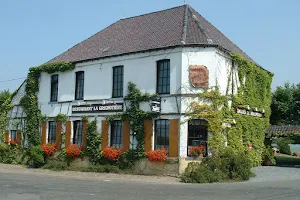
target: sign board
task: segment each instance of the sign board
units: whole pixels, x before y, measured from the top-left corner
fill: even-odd
[[[156,113],[160,113],[161,111],[161,102],[159,101],[151,101],[151,106],[150,104],[151,110],[151,112]]]
[[[77,105],[73,105],[72,108],[72,112],[73,114],[80,113],[93,113],[110,112],[118,112],[123,111],[123,103],[110,103],[108,104],[97,104]]]
[[[192,86],[196,88],[208,88],[209,76],[209,72],[207,68],[203,65],[191,65],[189,69],[189,79]]]
[[[265,115],[264,114],[259,112],[253,111],[248,110],[244,109],[237,108],[236,110],[238,111],[235,111],[239,114],[253,116],[253,117],[257,117],[261,118]]]

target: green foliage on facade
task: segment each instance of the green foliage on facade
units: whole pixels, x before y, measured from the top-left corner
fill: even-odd
[[[231,86],[228,85],[227,94],[228,94],[229,86],[233,91],[237,89],[237,94],[227,95],[221,95],[218,88],[212,88],[199,94],[198,101],[191,102],[190,110],[188,113],[189,119],[206,119],[208,122],[208,130],[212,135],[209,139],[208,143],[214,154],[221,154],[227,144],[227,145],[237,152],[246,152],[246,155],[250,158],[252,165],[260,165],[262,159],[261,155],[265,147],[264,145],[265,133],[266,130],[269,125],[269,120],[271,112],[270,108],[271,100],[271,84],[273,74],[261,68],[250,62],[241,56],[236,54],[231,54],[234,63],[238,65],[238,71],[240,86],[235,85],[233,81]],[[265,112],[262,118],[245,115],[237,114],[235,109],[248,107],[252,108],[257,108]],[[231,123],[233,127],[223,127],[221,123]],[[232,77],[228,77],[229,80],[234,80],[234,73],[230,73]],[[253,148],[251,151],[247,149],[249,144],[251,144]],[[230,101],[232,105],[228,105]]]
[[[128,84],[128,92],[126,96],[124,98],[125,104],[129,104],[128,109],[126,107],[126,111],[121,114],[113,115],[108,116],[107,118],[109,122],[111,122],[115,119],[129,120],[130,122],[130,128],[136,136],[138,144],[137,143],[137,147],[136,151],[139,153],[136,155],[142,155],[144,152],[144,121],[146,120],[150,120],[156,117],[158,115],[157,114],[150,112],[146,112],[140,109],[140,103],[143,102],[147,102],[157,97],[157,95],[151,95],[147,93],[143,93],[138,89],[134,83],[130,82]]]
[[[97,131],[97,121],[95,120],[93,121],[88,123],[86,137],[87,135],[87,143],[86,150],[86,154],[89,158],[92,164],[93,163],[94,165],[98,164],[101,158],[100,143],[101,145],[101,138]]]
[[[22,97],[20,104],[23,108],[26,114],[25,123],[25,134],[27,135],[28,139],[29,146],[35,146],[41,144],[40,133],[39,129],[42,119],[42,115],[38,103],[38,99],[37,95],[39,90],[39,78],[43,72],[51,74],[57,72],[63,72],[74,69],[75,66],[69,62],[60,62],[58,63],[44,64],[40,66],[30,68],[27,77],[24,97]]]

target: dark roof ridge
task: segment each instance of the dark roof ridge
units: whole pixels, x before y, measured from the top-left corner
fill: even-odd
[[[183,27],[181,39],[181,43],[184,44],[185,44],[187,35],[188,18],[188,7],[190,6],[186,5],[184,6],[186,6],[183,20]]]
[[[130,17],[122,19],[119,20],[125,20],[134,18],[148,15],[157,13],[166,11],[178,8],[188,6],[186,5],[182,5],[178,6],[166,9],[161,10],[148,13],[143,14]]]

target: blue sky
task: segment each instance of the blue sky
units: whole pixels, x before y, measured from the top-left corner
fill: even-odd
[[[116,21],[122,18],[124,12],[125,17],[129,17],[182,5],[185,0],[112,0],[108,1],[100,0],[53,0],[49,1],[31,0],[22,1],[16,0],[0,0],[0,58],[1,62],[0,83],[0,90],[6,89],[15,90],[23,80],[5,82],[7,80],[26,77],[29,67],[42,64]],[[246,1],[236,0],[187,0],[190,5],[220,30],[263,67],[275,73],[273,81],[273,88],[286,82],[299,83],[300,65],[297,60],[300,55],[300,11],[300,0],[251,0]]]

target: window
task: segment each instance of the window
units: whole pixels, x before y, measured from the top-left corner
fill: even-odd
[[[155,123],[155,149],[161,149],[163,147],[169,150],[169,140],[170,124],[169,120],[156,120]]]
[[[83,100],[84,96],[84,72],[82,71],[78,71],[80,72],[76,72],[76,84],[75,88],[76,86],[75,91],[75,100]]]
[[[58,98],[58,75],[52,75],[51,78],[51,88],[50,101],[52,102],[56,102]]]
[[[48,122],[48,143],[50,144],[54,144],[56,141],[56,123],[55,121],[52,121]]]
[[[207,151],[207,142],[208,130],[208,126],[207,121],[198,119],[199,120],[192,120],[188,122],[188,156],[189,154],[189,149],[194,146],[197,146],[202,145],[205,151],[206,149]],[[204,156],[206,156],[205,154]]]
[[[16,141],[17,137],[17,131],[15,130],[11,130],[10,133],[10,140],[12,140]]]
[[[73,144],[76,144],[80,146],[82,145],[82,134],[83,126],[82,121],[74,121],[73,124]]]
[[[160,94],[170,94],[170,60],[162,60],[157,62],[157,93]]]
[[[123,66],[115,66],[117,67],[113,67],[113,92],[112,97],[114,98],[123,97]]]
[[[113,121],[111,125],[111,146],[113,146],[117,148],[122,148],[122,121],[118,120],[117,121]]]

